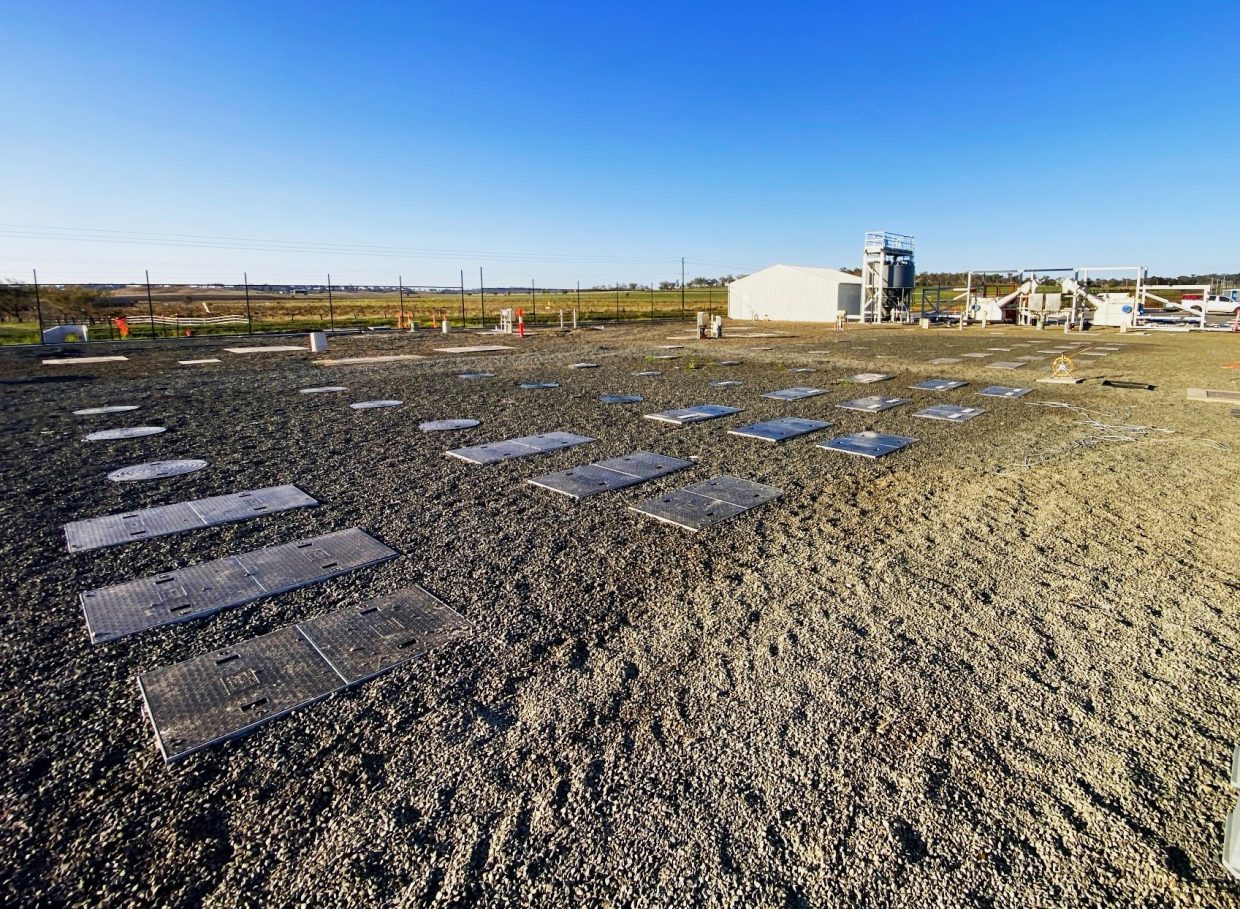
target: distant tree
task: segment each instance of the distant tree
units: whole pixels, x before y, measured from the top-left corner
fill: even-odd
[[[20,321],[23,311],[34,308],[35,298],[33,288],[14,279],[5,279],[0,284],[0,320],[6,320]]]
[[[47,291],[48,307],[64,319],[79,319],[89,322],[93,322],[98,310],[106,306],[109,301],[107,290],[83,285],[66,285],[62,287],[50,287]]]

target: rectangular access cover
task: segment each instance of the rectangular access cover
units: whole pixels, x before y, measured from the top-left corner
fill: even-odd
[[[799,400],[827,393],[825,389],[806,387],[794,387],[762,394],[762,397],[775,400],[790,401]]]
[[[722,522],[782,496],[782,491],[777,488],[735,477],[719,476],[634,505],[633,510],[663,522],[695,532]]]
[[[400,664],[424,655],[430,649],[462,636],[471,627],[458,613],[420,587],[412,586],[389,596],[380,597],[303,622],[297,626],[346,684],[352,685],[380,674]]]
[[[344,687],[344,683],[297,626],[289,626],[237,645],[140,674],[138,684],[162,754],[171,763],[211,744],[249,732],[259,725]]]
[[[579,500],[601,493],[629,487],[672,472],[692,466],[692,462],[648,452],[639,451],[632,454],[537,477],[527,480],[530,484],[564,494]]]
[[[836,406],[846,409],[874,413],[881,412],[910,402],[911,399],[896,397],[870,396],[846,401]]]
[[[744,426],[729,430],[729,434],[772,442],[780,442],[820,430],[831,426],[829,422],[791,417],[784,417]]]
[[[274,546],[104,588],[83,592],[80,599],[92,643],[98,644],[152,628],[201,617],[266,596],[295,589],[395,557],[395,552],[356,527],[309,539]]]
[[[142,509],[67,523],[64,528],[68,550],[72,552],[86,551],[242,520],[295,508],[314,506],[319,502],[291,484]]]
[[[995,385],[986,387],[979,392],[980,395],[990,397],[1015,398],[1023,396],[1031,392],[1031,388],[1012,387]]]
[[[741,412],[741,409],[722,405],[705,404],[697,406],[681,408],[662,412],[644,415],[648,419],[682,425],[705,421]]]
[[[548,433],[450,450],[444,454],[475,464],[488,464],[547,452],[596,441],[592,438],[563,432]]]
[[[914,417],[955,422],[965,422],[986,412],[982,409],[948,404],[943,404],[930,407],[914,413]]]
[[[962,387],[968,383],[963,381],[940,379],[929,379],[915,384],[910,387],[915,389],[937,391],[949,390]]]
[[[833,439],[819,444],[821,448],[869,458],[878,458],[899,450],[917,441],[915,438],[883,434],[867,431]]]

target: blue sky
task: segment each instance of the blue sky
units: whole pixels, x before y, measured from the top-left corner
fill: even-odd
[[[9,4],[0,67],[6,139],[0,146],[0,277],[25,277],[35,265],[45,280],[131,280],[150,267],[153,280],[312,281],[329,271],[340,282],[456,283],[461,268],[472,285],[482,265],[488,285],[677,279],[685,255],[690,277],[748,270],[775,262],[856,266],[865,230],[884,229],[915,234],[920,270],[1138,264],[1169,274],[1240,270],[1240,3],[1049,3],[882,4],[592,3],[210,4]]]

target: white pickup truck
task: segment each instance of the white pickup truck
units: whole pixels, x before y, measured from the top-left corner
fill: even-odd
[[[1240,289],[1230,289],[1222,293],[1209,295],[1206,299],[1205,307],[1207,314],[1216,315],[1235,315],[1240,316]],[[1185,296],[1182,300],[1183,306],[1200,311],[1201,305],[1201,296]]]

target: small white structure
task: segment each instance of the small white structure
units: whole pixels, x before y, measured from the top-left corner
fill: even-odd
[[[833,323],[841,311],[853,318],[859,318],[861,313],[862,278],[837,269],[776,264],[728,284],[728,318],[738,320],[771,320]]]
[[[58,325],[44,330],[42,335],[43,343],[65,343],[84,342],[88,340],[88,327],[84,324],[77,325]]]

